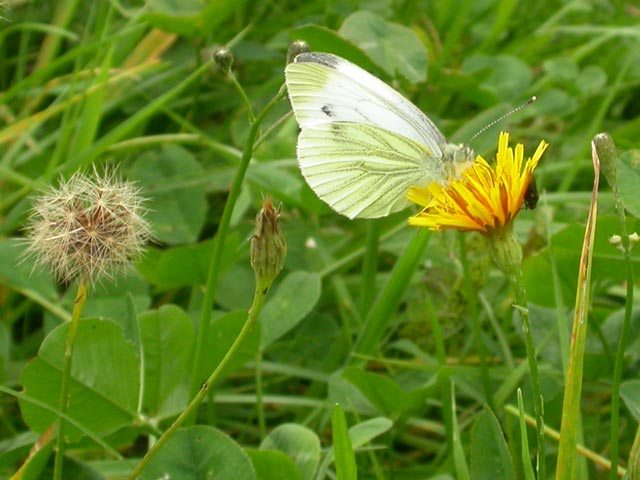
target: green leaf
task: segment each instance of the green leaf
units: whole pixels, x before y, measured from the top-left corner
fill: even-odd
[[[320,442],[317,436],[312,430],[297,424],[282,424],[275,428],[262,442],[260,446],[260,450],[276,450],[281,451],[288,455],[294,460],[302,475],[303,480],[312,480],[319,463],[320,457]]]
[[[365,11],[359,11],[349,16],[343,23],[339,31],[340,35],[350,40],[357,45],[377,64],[392,77],[396,77],[399,73],[412,83],[424,82],[427,77],[427,71],[428,61],[426,49],[414,31],[402,25],[386,21],[385,19],[373,13]]]
[[[34,269],[34,261],[32,257],[27,258],[23,260],[26,244],[21,244],[19,239],[9,239],[5,238],[0,240],[0,284],[17,291],[41,304],[44,302],[55,302],[58,296],[53,276],[43,268]]]
[[[579,76],[576,80],[577,85],[583,95],[591,95],[595,94],[605,86],[607,82],[607,74],[603,69],[598,66],[592,65],[588,65],[581,71]]]
[[[43,442],[41,438],[35,441],[41,440],[36,451],[29,454],[27,458],[21,466],[20,469],[13,478],[17,480],[26,480],[46,478],[53,478],[51,468],[49,468],[48,476],[43,474],[52,457],[53,448],[55,441],[55,437],[50,435],[48,440]],[[65,461],[64,468],[65,473],[67,473],[67,462]],[[69,460],[66,457],[64,460]]]
[[[332,429],[333,449],[335,457],[335,461],[337,476],[338,480],[357,480],[357,468],[355,459],[355,455],[349,434],[348,435],[347,424],[343,409],[339,405],[335,405],[332,412]]]
[[[398,417],[406,411],[410,404],[410,396],[395,382],[387,377],[364,371],[357,367],[350,367],[345,369],[342,375],[345,379],[354,384],[363,395],[385,415],[391,417]]]
[[[133,422],[136,409],[139,385],[139,369],[138,360],[134,346],[124,339],[122,328],[110,320],[87,319],[80,321],[72,361],[68,415],[84,425],[88,429],[100,435],[107,435]],[[35,359],[25,367],[21,380],[25,394],[58,409],[64,350],[69,324],[65,323],[52,331],[44,340]],[[24,420],[33,431],[43,432],[56,420],[57,415],[21,400],[20,406]],[[71,425],[66,428],[67,436],[72,442],[80,438],[81,432]]]
[[[519,419],[521,446],[521,459],[525,480],[535,480],[535,476],[532,465],[528,439],[527,428],[525,417],[524,401],[523,400],[522,390],[518,387],[517,392]]]
[[[148,281],[162,290],[166,290],[189,286],[205,284],[213,246],[213,240],[209,240],[193,245],[175,247],[163,250],[150,247],[138,266],[140,271]],[[222,270],[226,270],[237,258],[237,250],[240,240],[238,234],[230,234],[226,239],[224,248]]]
[[[556,308],[554,282],[548,281],[553,278],[549,255],[552,254],[558,271],[559,287],[564,297],[565,305],[573,305],[575,301],[576,283],[581,251],[584,235],[584,227],[579,225],[571,225],[555,234],[551,239],[551,251],[546,250],[525,260],[523,267],[523,275],[527,291],[529,302],[552,308]],[[618,218],[612,215],[603,215],[598,217],[593,253],[592,284],[597,285],[601,281],[611,282],[616,281],[621,282],[625,281],[625,267],[622,255],[609,242],[609,238],[615,234],[619,234],[619,225]],[[634,250],[631,257],[636,277],[640,272],[640,256]],[[634,219],[629,219],[628,231],[640,231],[640,222]]]
[[[128,315],[129,306],[128,302],[133,300],[133,307],[138,311],[142,311],[150,307],[151,301],[148,285],[140,275],[132,271],[129,275],[118,276],[117,282],[106,282],[96,286],[88,297],[83,312],[83,318],[93,317],[108,318],[116,320],[123,319]],[[75,289],[68,289],[62,300],[63,305],[71,312],[75,296]]]
[[[206,35],[225,22],[237,11],[242,11],[245,0],[218,0],[206,2],[199,0],[147,0],[148,13],[144,14],[144,18],[151,25],[157,28],[189,37],[201,36]]]
[[[393,421],[385,417],[377,417],[375,418],[369,419],[353,426],[349,430],[349,435],[354,448],[358,448],[370,442],[374,438],[390,430],[393,425]]]
[[[262,450],[254,450],[250,449],[245,451],[249,455],[256,473],[256,480],[302,480],[302,476],[299,469],[291,457],[280,451]]]
[[[392,421],[384,417],[377,417],[360,423],[353,426],[348,430],[348,435],[350,443],[353,449],[361,447],[369,442],[374,438],[388,431],[393,425]],[[334,449],[332,449],[324,456],[315,478],[324,478],[327,474],[329,467],[334,460],[335,456]],[[351,403],[348,405],[352,408],[354,404]]]
[[[211,321],[206,342],[201,369],[198,376],[198,382],[202,383],[207,379],[220,362],[235,340],[247,320],[247,311],[236,311],[222,316]],[[249,361],[254,359],[259,348],[260,338],[260,327],[256,326],[239,348],[218,379],[218,384],[231,372],[241,367]]]
[[[256,476],[251,461],[248,456],[233,439],[224,433],[210,426],[195,426],[178,430],[158,452],[144,469],[139,477],[142,480],[157,480],[163,478],[186,480],[218,479],[255,480]]]
[[[546,72],[553,81],[568,82],[572,82],[579,76],[579,68],[577,63],[570,57],[556,57],[548,59],[543,62],[543,67]]]
[[[640,154],[636,151],[630,151],[621,155],[618,162],[619,176],[619,186],[620,192],[624,206],[629,212],[637,218],[640,218],[640,196],[637,189],[640,181]]]
[[[105,477],[93,469],[90,465],[75,458],[65,456],[63,460],[63,479],[84,480],[106,480]],[[28,480],[32,478],[43,479],[49,479],[54,478],[54,466],[53,457],[51,457],[49,463],[41,476],[35,477],[24,476],[21,480]]]
[[[450,382],[450,410],[451,418],[452,440],[453,445],[452,450],[453,461],[457,478],[460,480],[470,480],[469,468],[464,453],[464,448],[462,443],[461,434],[458,422],[456,405],[455,386],[453,382]]]
[[[342,57],[358,65],[368,71],[375,71],[381,68],[361,49],[349,40],[342,37],[334,31],[322,26],[312,25],[306,25],[293,30],[292,37],[295,40],[303,40],[307,42],[314,51],[327,52],[333,53]]]
[[[475,480],[498,480],[502,479],[509,480],[516,478],[511,457],[498,420],[489,408],[485,406],[484,411],[477,416],[471,431],[471,457],[470,468],[471,478]]]
[[[230,311],[240,309],[248,310],[253,300],[255,285],[255,277],[248,260],[245,265],[237,263],[233,265],[225,272],[221,276],[217,290],[216,288],[215,302],[223,309]]]
[[[188,402],[188,394],[190,378],[188,374],[191,358],[191,353],[195,336],[192,319],[179,307],[172,305],[165,305],[159,309],[141,314],[139,318],[144,356],[144,394],[143,405],[145,414],[160,418],[164,418],[181,412]]]
[[[640,380],[630,380],[621,384],[620,389],[620,394],[630,412],[636,421],[640,422]]]
[[[492,76],[482,85],[496,93],[497,97],[502,100],[509,100],[522,97],[522,93],[526,91],[532,82],[533,75],[530,67],[524,62],[520,58],[508,55],[483,55],[470,56],[463,64],[462,68],[465,73],[470,73],[487,68],[492,71]]]
[[[260,322],[262,330],[262,345],[264,349],[273,342],[295,327],[313,308],[320,297],[321,289],[321,279],[319,274],[301,271],[297,271],[287,275],[270,297],[260,314]]]
[[[141,156],[134,164],[129,173],[130,178],[139,182],[144,195],[149,198],[147,219],[153,227],[153,233],[156,240],[171,245],[193,242],[197,240],[205,219],[207,207],[205,185],[203,181],[204,170],[192,154],[188,150],[168,143],[159,151],[149,152]]]

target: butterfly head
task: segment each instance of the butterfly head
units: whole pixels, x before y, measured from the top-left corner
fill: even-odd
[[[473,164],[475,157],[475,152],[468,146],[461,144],[450,144],[448,143],[440,146],[442,153],[442,159],[445,169],[445,174],[446,178],[458,178],[463,170],[464,170]]]

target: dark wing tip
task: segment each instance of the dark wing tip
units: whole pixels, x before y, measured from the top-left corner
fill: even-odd
[[[295,59],[295,63],[315,63],[323,65],[332,68],[336,68],[340,60],[340,58],[332,54],[317,52],[308,52],[299,54]]]

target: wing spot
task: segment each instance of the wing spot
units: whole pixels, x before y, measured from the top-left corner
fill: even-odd
[[[335,116],[331,106],[332,105],[326,104],[321,107],[322,112],[329,117],[333,117]]]

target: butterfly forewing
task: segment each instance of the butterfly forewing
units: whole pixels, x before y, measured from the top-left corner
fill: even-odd
[[[399,134],[425,145],[439,157],[440,145],[446,142],[444,137],[434,124],[416,107],[407,99],[383,82],[363,69],[339,57],[324,53],[304,53],[295,58],[295,62],[288,65],[285,71],[287,87],[296,118],[302,129],[308,126],[320,123],[330,123],[336,121],[347,121],[370,124]]]
[[[410,185],[424,185],[444,178],[443,167],[440,159],[434,159],[433,153],[425,146],[396,133],[369,124],[350,122],[335,122],[328,124],[320,124],[303,129],[298,140],[298,157],[302,173],[309,185],[318,196],[338,212],[351,218],[372,218],[384,216],[404,208],[408,205],[406,193]]]

